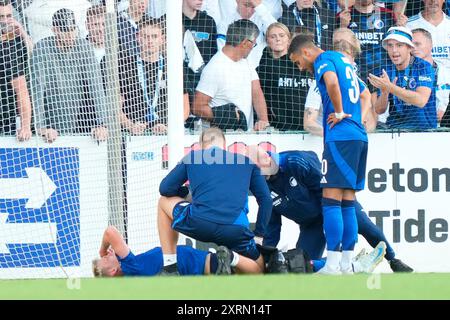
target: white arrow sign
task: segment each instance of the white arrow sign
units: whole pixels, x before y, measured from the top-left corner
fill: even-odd
[[[0,199],[28,199],[25,207],[29,209],[37,209],[41,208],[56,189],[57,187],[44,171],[40,168],[29,167],[31,168],[25,168],[28,178],[16,178],[0,179]]]
[[[57,238],[57,227],[56,223],[7,223],[8,213],[0,213],[0,254],[9,254],[10,252],[6,244],[52,244],[56,244]]]

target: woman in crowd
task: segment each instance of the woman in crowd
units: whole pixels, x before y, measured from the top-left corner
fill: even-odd
[[[305,101],[308,90],[313,80],[312,75],[298,69],[289,58],[287,54],[291,38],[289,30],[284,24],[278,23],[273,23],[268,28],[266,35],[266,40],[268,45],[265,49],[259,66],[257,70],[268,107],[269,121],[275,129],[287,131],[303,131],[303,117]]]

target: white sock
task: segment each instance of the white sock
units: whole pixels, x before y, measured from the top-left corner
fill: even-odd
[[[166,266],[171,265],[177,263],[177,255],[175,254],[163,254],[163,266]]]
[[[326,267],[330,270],[340,270],[340,265],[342,253],[338,251],[327,251],[327,257],[325,267]]]
[[[342,251],[342,255],[340,265],[342,271],[352,271],[352,261],[354,253],[353,249],[352,251]]]
[[[231,267],[236,267],[239,262],[239,255],[237,253],[233,252],[232,251],[233,255],[233,259],[231,263],[230,264]]]

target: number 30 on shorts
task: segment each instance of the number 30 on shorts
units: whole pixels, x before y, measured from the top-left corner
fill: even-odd
[[[322,166],[321,171],[322,175],[326,175],[328,170],[328,164],[326,159],[323,159],[322,162]]]

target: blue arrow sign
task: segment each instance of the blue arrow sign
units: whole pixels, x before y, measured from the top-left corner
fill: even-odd
[[[0,148],[0,233],[0,268],[20,268],[69,267],[80,266],[80,194],[79,171],[79,150],[75,148]]]

